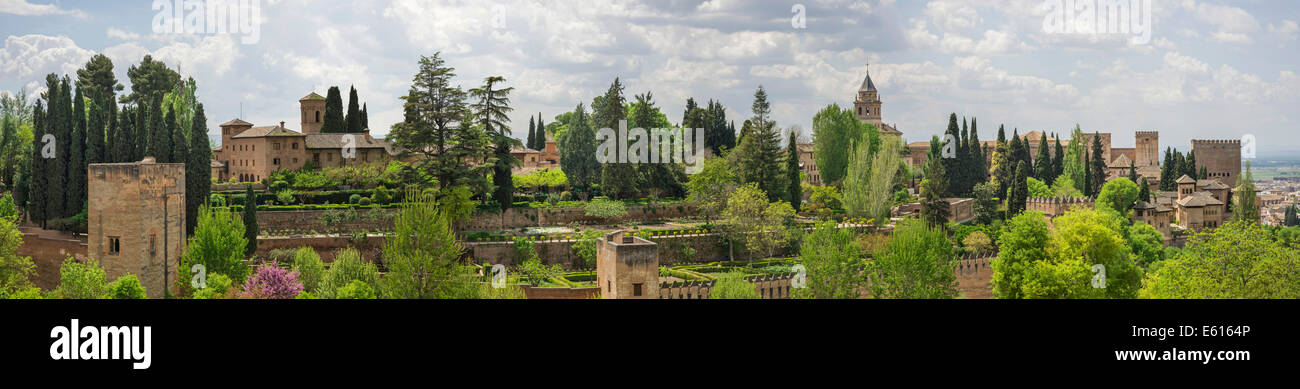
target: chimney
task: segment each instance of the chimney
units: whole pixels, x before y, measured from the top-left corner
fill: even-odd
[[[285,124],[285,121],[281,121],[280,123],[280,127],[283,128],[284,128]]]

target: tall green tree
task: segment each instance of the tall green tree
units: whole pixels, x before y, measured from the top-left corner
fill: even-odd
[[[1257,223],[1260,219],[1260,207],[1257,202],[1257,196],[1250,161],[1246,161],[1244,173],[1238,177],[1237,187],[1235,189],[1232,196],[1234,200],[1233,209],[1233,219],[1239,221],[1248,221]]]
[[[214,274],[222,274],[241,284],[250,271],[244,260],[250,244],[255,245],[255,238],[249,239],[244,221],[238,216],[224,208],[211,208],[204,206],[199,209],[194,235],[189,238],[187,246],[181,257],[181,265],[179,273],[185,275],[178,280],[184,291],[192,287],[192,281],[194,276],[191,272],[194,265],[204,265],[204,271],[209,277]]]
[[[948,195],[947,191],[949,187],[946,171],[939,150],[936,146],[941,145],[936,135],[931,141],[931,149],[924,174],[925,178],[921,184],[922,210],[922,219],[932,226],[939,226],[946,225],[950,216],[950,205],[946,199]]]
[[[28,181],[28,191],[23,202],[27,204],[25,208],[27,215],[33,222],[43,225],[47,217],[46,209],[48,206],[47,177],[45,164],[49,161],[41,154],[46,145],[44,141],[49,133],[47,113],[42,107],[42,102],[38,101],[33,110],[33,136],[34,142],[30,152],[29,162],[23,175]],[[47,97],[52,96],[57,89],[48,89]]]
[[[211,188],[211,150],[209,143],[205,112],[202,104],[198,104],[196,108],[190,131],[187,157],[186,163],[186,209],[187,233],[193,234],[199,215],[200,207],[207,204]]]
[[[346,132],[351,133],[360,133],[366,128],[362,126],[361,116],[360,113],[359,100],[355,86],[350,87],[349,99],[346,116],[344,118],[346,126]]]
[[[438,52],[430,56],[421,56],[418,67],[406,96],[402,96],[404,113],[402,122],[393,125],[388,138],[408,152],[417,155],[421,169],[438,179],[440,188],[445,189],[474,181],[483,174],[475,174],[476,167],[463,162],[467,160],[487,160],[489,156],[486,139],[481,126],[465,126],[465,118],[470,112],[466,103],[467,94],[458,86],[454,85],[455,69],[447,65]]]
[[[642,188],[642,192],[649,195],[679,198],[686,195],[683,183],[686,179],[684,169],[679,165],[670,163],[670,159],[654,163],[636,164],[636,170],[640,182],[638,186]],[[672,127],[667,118],[655,105],[652,92],[637,95],[628,108],[629,128],[641,128],[646,129],[648,135],[654,135],[648,131],[654,128],[668,128]],[[648,146],[652,144],[647,140],[647,151],[652,154],[657,154],[661,150]],[[655,162],[648,155],[645,162]]]
[[[258,246],[257,237],[259,234],[259,227],[257,219],[257,210],[258,206],[257,195],[250,184],[245,191],[245,202],[243,208],[243,218],[242,222],[243,228],[243,233],[246,243],[244,253],[245,256],[251,256],[256,250]],[[227,275],[233,277],[235,275]]]
[[[532,148],[536,143],[536,127],[535,118],[530,117],[529,126],[529,130],[525,144],[528,148]]]
[[[68,216],[66,205],[68,196],[67,177],[68,165],[71,155],[70,147],[73,122],[73,111],[71,107],[70,86],[69,79],[65,76],[50,93],[51,98],[48,102],[49,122],[49,134],[53,135],[52,144],[54,151],[53,158],[49,158],[44,166],[48,184],[45,188],[48,194],[46,198],[45,217],[49,220]],[[51,75],[46,79],[53,78],[57,80],[57,76]]]
[[[970,191],[973,192],[975,185],[988,181],[989,177],[984,148],[979,138],[976,118],[972,118],[970,124],[970,131],[969,148],[971,176],[969,184]]]
[[[1106,181],[1107,173],[1107,162],[1104,157],[1099,135],[1093,137],[1092,153],[1090,160],[1090,190],[1085,192],[1091,196],[1098,194]]]
[[[624,152],[623,147],[615,147],[607,151],[609,160],[601,166],[601,189],[604,194],[616,199],[628,198],[636,196],[638,189],[636,185],[638,180],[637,173],[634,165],[627,163],[622,163],[619,154]],[[617,77],[611,84],[604,95],[596,98],[592,103],[594,128],[599,129],[610,129],[615,131],[619,130],[619,122],[628,118],[623,93],[624,87]],[[614,143],[627,142],[627,139],[618,139],[616,134]]]
[[[766,91],[760,86],[754,95],[753,116],[750,121],[753,126],[753,133],[743,139],[737,147],[738,152],[731,155],[737,168],[736,171],[741,183],[756,183],[768,196],[770,201],[777,201],[786,198],[786,179],[781,174],[782,169],[779,163],[781,158],[780,135],[774,122],[770,120],[770,105],[767,101]]]
[[[344,115],[341,93],[337,86],[331,86],[327,91],[325,111],[321,131],[323,133],[342,133],[347,132],[348,128]]]
[[[1087,171],[1085,163],[1086,153],[1084,149],[1085,136],[1077,123],[1076,126],[1072,131],[1070,140],[1066,149],[1066,153],[1063,162],[1063,175],[1069,177],[1075,184],[1077,189],[1081,192],[1086,191]]]
[[[597,143],[595,131],[592,125],[591,118],[583,104],[579,103],[575,109],[568,125],[568,130],[559,136],[558,144],[561,155],[560,161],[561,167],[571,187],[581,195],[585,200],[592,186],[600,182],[601,165],[596,158]]]
[[[1035,177],[1050,186],[1054,183],[1055,179],[1054,173],[1056,169],[1052,164],[1052,159],[1048,145],[1046,133],[1042,133],[1040,137],[1038,153],[1035,159]]]
[[[1064,155],[1065,153],[1061,143],[1059,134],[1056,136],[1054,154],[1052,158],[1052,165],[1054,170],[1052,173],[1052,185],[1054,185],[1057,178],[1061,177],[1064,173],[1065,168],[1064,165]]]
[[[705,130],[705,146],[710,149],[714,156],[723,156],[723,150],[730,150],[735,148],[736,144],[736,137],[734,125],[729,126],[726,117],[726,111],[721,103],[710,100],[705,109],[706,110],[703,127]]]
[[[433,199],[424,197],[413,189],[408,191],[394,221],[395,233],[392,238],[384,240],[384,256],[388,274],[380,280],[384,297],[404,299],[457,297],[464,290],[476,283],[461,281],[459,276],[467,274],[458,260],[464,248],[458,243],[451,218]]]
[[[1027,202],[1027,197],[1029,197],[1028,180],[1030,177],[1028,165],[1019,160],[1011,186],[1007,196],[1007,213],[1009,216],[1018,215],[1026,210]]]
[[[1202,232],[1190,238],[1183,250],[1146,275],[1138,295],[1143,298],[1208,299],[1300,299],[1300,277],[1296,276],[1295,269],[1300,268],[1300,250],[1271,238],[1263,226],[1248,220],[1237,220],[1208,232]]]
[[[470,91],[470,95],[475,101],[471,106],[475,120],[492,139],[494,146],[493,183],[496,187],[493,197],[503,211],[509,208],[513,203],[514,184],[511,175],[514,167],[519,165],[519,161],[510,154],[511,147],[519,145],[519,141],[511,137],[508,113],[512,111],[509,95],[514,87],[503,88],[498,85],[505,83],[505,78],[500,76],[491,76],[484,79],[483,85]]]
[[[64,217],[69,217],[78,213],[87,202],[88,167],[85,155],[87,123],[86,119],[85,100],[80,88],[76,88],[73,100],[73,124],[69,138],[69,147],[66,182],[67,188],[65,200]]]
[[[131,82],[131,93],[122,97],[122,102],[129,103],[139,106],[145,106],[146,102],[172,90],[180,81],[180,74],[167,67],[165,63],[153,60],[150,55],[146,55],[138,65],[133,65],[128,69],[127,74]]]
[[[794,209],[799,210],[802,199],[802,182],[800,174],[801,172],[798,155],[797,142],[797,134],[791,130],[788,140],[785,160],[786,164],[785,169],[786,174],[787,190],[786,192],[788,201]]]
[[[1015,173],[1015,166],[1012,162],[1010,156],[1010,146],[1005,137],[1004,127],[999,125],[998,138],[990,166],[990,172],[993,180],[996,184],[995,193],[997,193],[996,197],[1001,198],[1005,196]]]
[[[545,149],[547,141],[546,128],[546,123],[542,117],[540,111],[538,115],[536,138],[533,149],[541,151]]]
[[[868,130],[868,125],[860,122],[851,109],[843,109],[836,104],[831,104],[818,112],[813,119],[812,128],[814,151],[813,155],[824,184],[837,185],[844,179],[847,173],[849,155],[856,150],[856,144]]]

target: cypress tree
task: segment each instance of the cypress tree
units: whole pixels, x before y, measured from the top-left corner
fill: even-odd
[[[331,86],[327,92],[325,112],[321,129],[321,133],[342,133],[347,132],[347,126],[344,116],[341,93],[337,86]]]
[[[969,188],[972,192],[975,185],[988,181],[988,170],[986,160],[985,152],[978,135],[977,124],[977,118],[972,118],[970,124],[970,148],[972,172],[972,177]]]
[[[1131,161],[1130,162],[1130,170],[1128,178],[1133,182],[1138,182],[1136,170],[1135,166],[1135,162]]]
[[[545,123],[541,116],[541,114],[539,111],[537,129],[536,136],[535,149],[541,151],[545,149],[546,141],[547,140],[546,136]]]
[[[1195,153],[1193,149],[1187,153],[1187,157],[1184,164],[1183,169],[1183,173],[1194,179],[1198,179],[1198,171]]]
[[[1035,176],[1040,180],[1050,186],[1054,181],[1055,177],[1053,175],[1056,169],[1052,165],[1052,160],[1046,139],[1047,135],[1044,131],[1040,136],[1037,155],[1035,161]]]
[[[1090,153],[1084,152],[1084,164],[1085,168],[1084,181],[1084,196],[1091,197],[1095,194],[1092,192],[1093,166],[1090,162]]]
[[[187,234],[192,234],[197,221],[199,207],[207,202],[211,187],[211,150],[208,142],[206,120],[203,104],[199,103],[196,107],[192,125],[189,136],[189,144],[186,165],[186,216]]]
[[[946,194],[959,195],[962,191],[963,182],[960,167],[962,163],[959,159],[961,156],[961,136],[958,122],[955,113],[950,113],[948,126],[945,132],[944,144],[945,148],[952,147],[956,155],[951,158],[942,155],[940,160],[943,165],[947,180],[948,186],[945,190]],[[951,140],[955,144],[948,144]]]
[[[528,133],[527,138],[525,142],[525,146],[529,148],[533,148],[536,143],[536,129],[535,118],[530,117]]]
[[[786,160],[786,168],[788,188],[787,191],[789,202],[796,211],[801,208],[802,192],[797,145],[796,133],[791,130],[787,147]]]
[[[43,102],[38,100],[33,110],[33,137],[34,141],[30,157],[30,162],[23,176],[28,177],[28,192],[26,196],[27,207],[26,211],[33,222],[43,224],[46,218],[47,196],[46,187],[47,176],[44,172],[47,161],[42,155],[42,150],[45,146],[43,140],[48,131],[48,118],[45,110],[42,106]],[[52,96],[57,92],[57,88],[48,90],[47,96]]]
[[[70,217],[80,212],[87,199],[87,171],[88,167],[86,161],[86,128],[87,124],[85,106],[81,88],[77,86],[73,100],[73,124],[69,138],[69,148],[66,183],[67,187],[63,217]]]
[[[1052,182],[1064,174],[1064,150],[1061,144],[1059,135],[1056,135],[1055,148],[1055,153],[1052,159],[1053,171],[1052,176],[1053,174]]]
[[[1162,191],[1171,191],[1171,184],[1173,180],[1171,167],[1173,160],[1171,153],[1171,148],[1167,148],[1163,157],[1161,168],[1161,177],[1157,188]]]
[[[347,111],[345,118],[347,133],[360,133],[363,129],[361,118],[357,92],[354,86],[352,86],[349,95],[349,101]]]
[[[66,214],[67,184],[67,166],[70,156],[69,148],[72,110],[70,106],[71,100],[69,96],[69,81],[66,75],[50,94],[52,98],[48,103],[49,120],[48,125],[48,133],[53,135],[55,153],[53,158],[48,159],[45,168],[45,173],[48,177],[46,189],[48,194],[45,213],[46,219],[62,218]]]
[[[1028,189],[1027,180],[1030,176],[1028,165],[1023,161],[1019,161],[1015,172],[1015,176],[1009,195],[1008,193],[1007,207],[1008,217],[1012,217],[1025,211],[1027,205]]]
[[[246,189],[243,213],[244,235],[248,241],[245,252],[245,256],[250,256],[257,250],[257,238],[259,231],[257,220],[257,208],[258,204],[256,195],[250,184]]]
[[[368,112],[366,104],[362,103],[362,108],[360,114],[360,120],[362,129],[365,130],[370,128],[368,124]]]
[[[1139,201],[1150,202],[1151,198],[1150,186],[1148,181],[1146,177],[1142,177],[1140,181],[1140,190],[1138,198]]]
[[[104,100],[101,95],[90,96],[90,104],[87,108],[87,124],[85,138],[86,147],[85,154],[86,164],[104,162],[105,140],[104,136],[108,121],[107,117],[107,110],[104,104]],[[108,107],[115,106],[110,103]]]
[[[1103,152],[1100,141],[1100,136],[1094,136],[1093,140],[1091,164],[1092,164],[1090,184],[1092,184],[1090,196],[1094,196],[1099,194],[1101,188],[1105,182],[1107,169],[1105,164]]]

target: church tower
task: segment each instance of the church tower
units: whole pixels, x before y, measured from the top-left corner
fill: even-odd
[[[313,92],[300,100],[301,124],[302,133],[306,134],[319,133],[323,124],[323,118],[326,102],[325,98]]]
[[[882,110],[882,102],[880,99],[878,91],[871,78],[868,70],[866,76],[858,90],[854,103],[855,115],[860,121],[874,125],[883,133],[900,136],[903,134],[891,126],[883,123]]]

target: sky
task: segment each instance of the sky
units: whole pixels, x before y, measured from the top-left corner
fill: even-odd
[[[645,1],[567,0],[562,1],[260,0],[256,22],[232,33],[166,31],[161,13],[150,1],[0,0],[0,91],[26,90],[31,97],[41,93],[45,73],[73,73],[96,53],[112,58],[119,82],[129,85],[126,70],[148,53],[196,81],[213,137],[219,123],[238,117],[262,126],[279,123],[299,130],[297,100],[313,91],[324,96],[329,86],[355,87],[368,108],[372,133],[382,137],[401,117],[401,104],[421,56],[441,52],[465,89],[479,86],[485,77],[500,75],[514,88],[512,123],[516,137],[526,136],[529,117],[540,114],[547,121],[603,93],[616,76],[623,81],[627,98],[649,91],[670,121],[680,122],[686,99],[720,100],[737,123],[749,117],[753,93],[760,84],[767,90],[777,124],[810,135],[815,112],[831,104],[849,107],[868,69],[882,97],[884,121],[896,125],[908,141],[924,141],[946,129],[948,114],[978,118],[981,139],[994,139],[999,123],[1011,130],[1067,132],[1077,124],[1085,131],[1112,132],[1114,147],[1133,147],[1133,131],[1161,131],[1161,145],[1188,150],[1192,139],[1236,139],[1254,135],[1259,157],[1288,157],[1300,150],[1300,79],[1297,75],[1300,1],[1123,0],[1151,6],[1150,35],[1063,33],[1046,23],[1058,8],[1042,0],[963,0]]]

